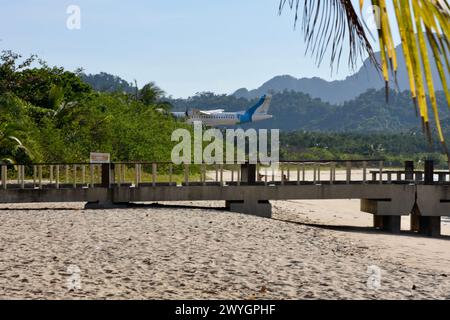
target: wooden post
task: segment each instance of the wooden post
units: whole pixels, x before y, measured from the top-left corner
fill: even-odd
[[[21,176],[20,174],[21,178],[21,189],[24,189],[25,187],[25,166],[23,165],[20,166]]]
[[[405,161],[405,179],[406,181],[410,181],[414,180],[414,162],[412,161]]]
[[[2,186],[5,191],[7,188],[7,166],[5,165],[1,165],[1,172]]]
[[[50,186],[53,182],[53,177],[54,179],[53,174],[53,165],[50,165],[49,170],[50,171],[49,174]]]
[[[169,165],[169,184],[172,185],[172,179],[173,169],[173,165],[171,162]]]
[[[139,165],[137,164],[135,164],[135,187],[138,187],[139,185]]]
[[[434,161],[432,160],[426,160],[425,163],[425,183],[426,185],[430,185],[434,184]]]
[[[143,174],[142,171],[142,164],[138,164],[138,180],[139,184],[145,181],[144,180],[145,176],[143,179],[142,174]]]
[[[77,165],[73,165],[73,188],[76,188],[77,184]]]
[[[383,182],[383,161],[380,161],[379,164],[379,177],[380,175],[379,183],[382,184]]]
[[[86,172],[86,168],[84,164],[82,166],[82,181],[83,187],[86,183],[86,178],[85,176]]]
[[[237,184],[239,187],[241,180],[241,167],[239,164],[237,171]]]
[[[189,186],[189,164],[185,164],[184,177],[186,187],[187,186]]]
[[[95,166],[92,164],[90,164],[90,187],[93,188],[94,188],[95,183],[94,180],[94,174]]]
[[[320,162],[317,166],[317,173],[318,171],[317,177],[317,181],[320,185],[321,181],[321,165]]]
[[[256,180],[256,166],[257,165],[253,164],[246,163],[241,165],[241,181],[250,184],[255,184]]]
[[[56,189],[59,189],[60,170],[60,166],[58,165],[56,165]]]
[[[110,186],[110,164],[102,164],[101,167],[101,186],[104,188],[109,188]]]
[[[223,172],[223,168],[224,170],[223,165],[222,163],[220,166],[220,183],[222,187],[224,185]]]
[[[37,166],[35,165],[33,165],[33,188],[36,188],[37,174]]]
[[[39,165],[38,168],[38,174],[39,184],[39,188],[42,189],[42,165]]]
[[[351,163],[352,162],[348,161],[346,163],[346,183],[349,184],[350,184],[351,180]]]
[[[367,161],[363,161],[363,184],[366,184],[367,182]]]
[[[156,185],[157,175],[157,165],[156,163],[152,163],[152,184],[155,188]]]
[[[116,167],[117,175],[118,179],[117,184],[118,182],[118,187],[121,187],[122,181],[122,175],[121,168],[122,170],[121,164],[118,164]]]
[[[285,181],[284,176],[284,169],[282,166],[281,171],[281,185],[284,185]]]
[[[65,168],[65,179],[66,179],[65,183],[68,184],[69,184],[70,180],[69,175],[69,165],[66,165]]]
[[[201,169],[201,181],[204,187],[206,184],[206,166],[203,162],[202,164]]]
[[[265,167],[265,170],[264,181],[266,187],[268,183],[267,174],[267,167]]]
[[[334,162],[330,164],[330,184],[334,184],[334,172],[336,164]]]
[[[417,179],[417,181],[423,181],[423,173],[422,172],[418,172],[416,175]]]

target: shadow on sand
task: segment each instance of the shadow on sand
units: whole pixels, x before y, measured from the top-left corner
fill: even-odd
[[[352,233],[377,234],[381,234],[399,236],[417,237],[430,238],[430,237],[415,232],[403,230],[399,234],[394,234],[370,227],[351,226],[343,225],[329,225],[318,223],[308,223],[304,222],[294,221],[283,219],[273,218],[273,220],[281,221],[287,223],[295,224],[310,227],[327,230],[338,231]],[[442,235],[436,239],[441,239],[450,240],[450,236],[446,235]]]

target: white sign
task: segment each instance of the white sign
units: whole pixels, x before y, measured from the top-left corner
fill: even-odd
[[[91,152],[90,155],[90,163],[97,164],[111,163],[110,162],[110,154],[108,153],[97,153]]]

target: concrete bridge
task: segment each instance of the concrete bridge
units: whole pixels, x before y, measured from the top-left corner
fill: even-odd
[[[109,208],[135,202],[223,200],[230,211],[271,218],[271,200],[336,199],[361,199],[361,210],[374,215],[374,227],[395,233],[400,232],[401,216],[411,215],[411,230],[430,236],[440,236],[441,216],[450,216],[450,184],[448,172],[434,172],[432,161],[427,161],[424,171],[415,170],[412,162],[405,163],[405,169],[393,171],[384,169],[382,160],[359,160],[355,161],[279,162],[277,169],[260,165],[243,164],[230,166],[222,165],[190,165],[178,166],[168,163],[116,163],[99,165],[93,164],[40,164],[8,166],[1,165],[0,203],[73,202],[86,202],[86,208]]]

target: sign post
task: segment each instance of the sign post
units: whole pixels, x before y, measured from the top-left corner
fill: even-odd
[[[110,162],[110,154],[108,153],[101,153],[91,152],[90,155],[90,163],[93,164],[109,164]]]
[[[101,164],[102,169],[101,172],[101,186],[105,188],[109,188],[110,186],[111,175],[110,154],[108,153],[101,153],[91,152],[90,155],[90,164]]]

